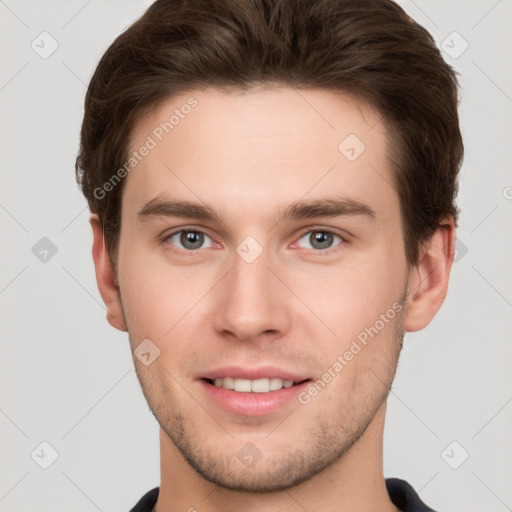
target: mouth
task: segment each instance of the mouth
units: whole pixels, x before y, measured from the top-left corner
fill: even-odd
[[[205,396],[212,404],[226,412],[241,416],[263,416],[278,412],[297,403],[297,396],[309,386],[313,379],[275,367],[268,367],[256,369],[252,369],[237,367],[226,367],[202,375],[198,381]]]

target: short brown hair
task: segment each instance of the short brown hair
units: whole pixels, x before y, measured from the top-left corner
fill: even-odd
[[[451,215],[457,225],[459,211],[455,203],[458,187],[457,178],[463,155],[463,144],[459,126],[457,73],[443,59],[431,35],[391,0],[157,0],[143,15],[114,41],[100,60],[88,88],[75,175],[93,213],[97,213],[102,224],[110,260],[116,270],[119,244],[122,182],[102,198],[96,193],[126,161],[130,137],[137,118],[150,108],[175,95],[197,87],[242,88],[268,83],[299,88],[324,89],[347,94],[367,102],[377,109],[391,135],[389,154],[395,186],[400,202],[406,256],[409,266],[418,263],[420,244],[429,239],[444,216]]]

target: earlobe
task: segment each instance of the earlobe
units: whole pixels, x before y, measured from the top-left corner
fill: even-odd
[[[443,220],[440,226],[429,240],[421,247],[419,262],[411,271],[410,276],[404,328],[406,332],[413,332],[425,328],[432,320],[439,310],[445,299],[447,294],[449,278],[455,252],[455,227],[453,217],[449,216]]]
[[[97,214],[91,214],[90,221],[93,233],[93,242],[92,253],[95,266],[96,278],[99,291],[102,298],[105,304],[107,313],[106,316],[108,322],[115,328],[121,331],[127,331],[126,325],[122,309],[115,275],[110,260],[104,238],[103,229]]]

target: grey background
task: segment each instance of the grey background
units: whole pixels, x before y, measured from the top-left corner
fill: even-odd
[[[73,178],[86,86],[101,55],[116,36],[148,7],[150,0],[78,0],[58,1],[0,0],[1,73],[0,80],[1,126],[1,167],[0,218],[2,237],[0,271],[1,343],[1,454],[0,511],[128,511],[146,491],[160,484],[158,426],[147,406],[134,371],[127,335],[109,327],[95,280],[87,205]],[[424,331],[407,334],[396,380],[389,399],[384,451],[385,475],[406,478],[430,507],[449,512],[499,512],[512,509],[512,386],[511,379],[512,247],[511,238],[512,198],[511,147],[512,143],[511,0],[482,0],[478,1],[404,0],[398,3],[433,34],[448,61],[461,73],[461,118],[466,154],[460,181],[459,204],[462,210],[458,233],[459,245],[447,299],[440,313]],[[39,52],[51,50],[52,39],[39,35],[46,30],[59,45],[53,54],[44,59],[31,46],[33,40]],[[59,456],[46,470],[39,465],[51,462],[51,448],[40,443],[48,442]],[[466,451],[470,456],[455,470],[462,460]],[[466,40],[470,46],[459,56]]]

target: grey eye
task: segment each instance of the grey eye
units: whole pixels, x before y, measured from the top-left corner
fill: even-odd
[[[180,230],[170,235],[167,239],[174,245],[181,249],[184,249],[190,251],[201,249],[205,239],[212,239],[200,231],[190,230]]]
[[[311,247],[305,247],[307,248],[311,248],[319,250],[323,250],[328,249],[332,247],[334,239],[337,238],[341,241],[344,240],[338,235],[329,231],[323,230],[314,230],[305,234],[299,241],[299,245],[299,246],[304,247],[303,245],[300,245],[301,240],[307,239],[307,242],[311,244]]]

